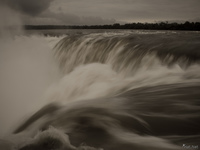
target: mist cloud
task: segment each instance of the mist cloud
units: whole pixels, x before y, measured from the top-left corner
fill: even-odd
[[[39,14],[49,8],[50,4],[53,0],[1,0],[0,3],[9,6],[11,8],[21,12],[21,13],[26,14],[31,16],[35,16]]]

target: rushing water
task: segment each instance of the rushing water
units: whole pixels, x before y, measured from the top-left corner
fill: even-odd
[[[162,150],[197,149],[200,144],[200,62],[200,36],[199,32],[161,31],[131,31],[127,30],[109,31],[92,31],[84,30],[76,32],[69,31],[66,35],[58,36],[28,35],[1,40],[1,87],[1,115],[2,121],[0,145],[0,149],[35,150],[126,150]]]

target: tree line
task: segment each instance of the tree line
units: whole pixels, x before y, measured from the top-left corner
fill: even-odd
[[[118,23],[116,23],[112,25],[25,25],[24,28],[28,30],[37,30],[54,29],[138,29],[155,30],[187,30],[196,31],[200,31],[200,22],[190,22],[186,21],[185,23],[170,23],[166,22],[154,23],[130,23],[121,25]]]

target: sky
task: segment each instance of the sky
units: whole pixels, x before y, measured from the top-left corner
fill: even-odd
[[[170,21],[174,22],[187,21],[200,21],[200,0],[0,0],[0,4],[3,8],[3,16],[11,19],[12,15],[8,15],[8,12],[12,11],[14,16],[18,15],[24,24],[41,25],[53,24],[51,25],[98,25],[120,23],[120,24],[136,22],[151,22]]]

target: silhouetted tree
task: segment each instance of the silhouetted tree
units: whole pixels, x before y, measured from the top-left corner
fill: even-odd
[[[112,25],[90,25],[92,26],[84,25],[82,26],[74,25],[69,26],[65,25],[25,25],[25,29],[30,30],[34,29],[38,30],[53,29],[140,29],[157,30],[193,30],[200,31],[200,22],[191,22],[185,21],[187,22],[179,24],[177,23],[162,22],[158,23],[133,23],[121,25],[118,23],[116,23]]]

